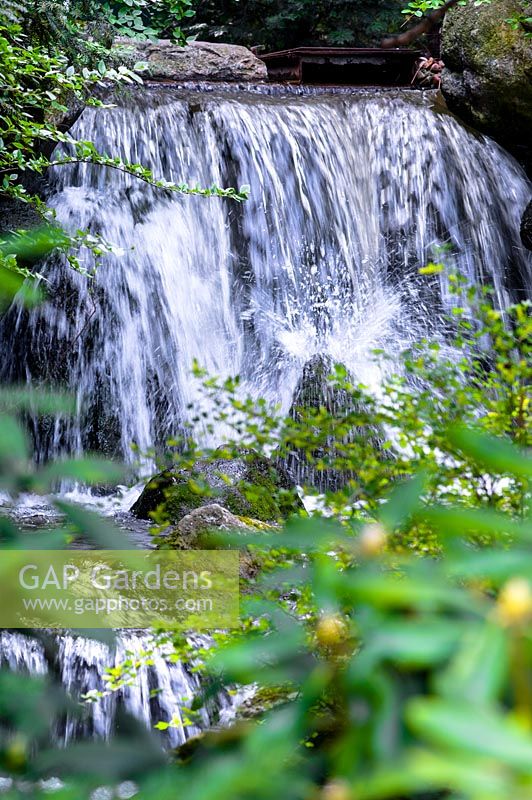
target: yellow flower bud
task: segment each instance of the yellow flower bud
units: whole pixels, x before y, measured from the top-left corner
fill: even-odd
[[[359,539],[359,546],[362,553],[367,556],[375,556],[379,554],[385,549],[387,541],[387,534],[383,526],[378,523],[373,523],[365,526],[362,530]]]
[[[525,578],[516,577],[508,581],[502,589],[499,595],[497,603],[497,615],[499,619],[503,624],[512,626],[521,624],[527,621],[532,615],[532,593],[529,582]]]
[[[28,752],[27,749],[27,743],[26,738],[20,735],[16,735],[9,743],[5,749],[4,758],[6,763],[9,768],[15,771],[20,769],[26,764]]]
[[[346,623],[340,616],[331,614],[322,616],[319,620],[316,627],[316,635],[318,643],[325,647],[333,648],[344,642],[346,638],[348,630]]]
[[[320,800],[353,800],[353,796],[350,790],[349,784],[345,780],[336,779],[329,782],[323,786],[320,798]]]

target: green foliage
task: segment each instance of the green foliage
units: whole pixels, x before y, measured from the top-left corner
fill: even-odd
[[[77,50],[64,51],[59,46],[63,39],[54,40],[55,27],[37,26],[39,13],[25,17],[15,4],[10,4],[7,14],[0,15],[0,196],[31,205],[44,221],[53,225],[54,212],[45,205],[37,194],[32,194],[27,187],[50,168],[83,161],[127,173],[159,189],[178,193],[243,200],[247,197],[248,187],[223,189],[216,186],[205,188],[173,183],[153,175],[149,168],[98,152],[90,141],[78,141],[64,131],[85,104],[103,106],[102,102],[94,97],[94,90],[114,84],[142,83],[141,77],[134,71],[122,65],[113,66],[104,55],[109,53],[88,35],[81,38]],[[55,248],[67,254],[71,266],[80,269],[76,254],[80,246],[88,247],[97,258],[112,249],[112,245],[85,231],[79,231],[70,237],[58,230],[55,235]],[[63,26],[73,37],[76,17],[68,14],[63,3],[38,3],[38,10],[56,26]],[[30,278],[30,273],[16,256],[13,237],[6,237],[1,247],[0,266],[5,276],[6,270]],[[81,13],[82,4],[73,4],[71,14]],[[53,151],[59,143],[64,149]]]
[[[364,46],[377,44],[384,34],[397,27],[398,7],[396,0],[342,0],[338,1],[324,0],[317,2],[310,0],[249,0],[243,3],[238,0],[202,0],[196,7],[195,25],[191,27],[190,31],[210,40],[219,38],[226,41],[249,46],[262,45],[268,50],[278,50],[303,45]]]
[[[29,744],[39,729],[44,737],[44,713],[33,710],[54,697],[50,685],[22,676],[6,676],[8,687],[0,680],[0,710],[19,732],[3,751],[3,769],[27,778],[59,773],[67,783],[57,797],[86,797],[94,783],[134,777],[140,798],[158,800],[186,794],[197,800],[245,800],[252,798],[359,798],[377,800],[422,797],[431,792],[451,792],[465,800],[528,800],[532,772],[530,669],[532,658],[532,526],[529,518],[514,524],[507,514],[493,513],[493,534],[505,529],[511,538],[503,551],[497,545],[472,549],[468,540],[473,530],[461,509],[445,504],[433,505],[431,523],[445,542],[440,559],[400,556],[384,547],[398,523],[409,526],[426,514],[422,482],[407,482],[383,499],[379,522],[383,537],[379,549],[367,524],[352,527],[319,519],[301,519],[261,542],[262,549],[278,548],[281,537],[285,554],[283,568],[264,572],[243,605],[251,624],[239,638],[209,654],[210,693],[226,683],[261,683],[267,694],[281,698],[272,709],[225,738],[207,734],[204,745],[178,766],[156,764],[147,738],[141,742],[132,734],[101,749],[92,742],[30,756]],[[499,460],[496,441],[482,435],[482,451],[492,451],[495,471],[519,476],[532,469],[518,448],[510,447]],[[134,680],[135,663],[131,662],[115,680]],[[41,729],[25,723],[33,718],[42,720]],[[479,439],[468,454],[475,459]],[[162,730],[172,725],[171,719],[158,726]]]
[[[212,40],[220,39],[224,41],[251,46],[262,46],[267,50],[281,50],[305,45],[320,46],[378,46],[384,36],[396,32],[400,22],[400,14],[405,15],[406,23],[420,18],[444,5],[445,0],[412,0],[404,5],[393,0],[318,0],[248,0],[244,3],[239,0],[202,0],[197,3],[194,24],[185,29],[203,39]],[[524,7],[522,12],[505,21],[515,29],[525,30],[525,35],[529,36],[530,20]],[[460,6],[472,2],[476,7],[493,0],[459,0]]]
[[[410,18],[415,17],[421,17],[441,7],[445,4],[446,0],[411,0],[401,13],[406,15]],[[492,2],[492,0],[473,0],[473,5],[478,6]],[[467,5],[468,0],[459,0],[458,5]]]
[[[293,566],[265,574],[255,587],[257,596],[246,604],[251,618],[267,620],[267,627],[248,634],[215,653],[207,663],[211,672],[229,680],[273,686],[280,684],[297,692],[297,699],[272,712],[243,739],[232,760],[231,785],[254,786],[248,753],[265,749],[274,730],[284,730],[284,750],[275,754],[287,797],[382,798],[421,797],[423,792],[450,792],[465,799],[528,797],[531,779],[531,735],[532,586],[529,567],[532,526],[529,517],[514,525],[507,515],[493,513],[491,534],[505,530],[513,536],[502,553],[499,545],[473,549],[467,539],[476,531],[462,509],[442,503],[431,506],[432,516],[426,516],[422,484],[406,483],[384,498],[379,515],[382,546],[376,549],[374,532],[366,525],[332,527],[325,538],[322,520],[300,520],[295,530],[289,525],[282,537]],[[400,523],[411,529],[419,518],[430,524],[445,543],[439,559],[402,556],[383,548]],[[487,452],[492,446],[495,471],[517,476],[531,468],[518,448],[512,447],[512,463],[496,454],[498,442],[484,435],[479,440]],[[203,787],[203,798],[230,796],[229,789],[215,791],[213,783]],[[257,796],[274,798],[276,789],[263,781]],[[217,779],[230,770],[228,759],[219,754]],[[301,558],[301,536],[306,536],[305,559]],[[468,454],[475,459],[476,446]],[[455,515],[459,525],[449,524]],[[236,797],[248,797],[244,789]]]
[[[94,60],[94,52],[104,52],[111,44],[114,36],[119,35],[143,39],[150,38],[170,38],[185,44],[186,38],[179,25],[194,16],[191,0],[70,0],[69,4],[58,0],[34,0],[29,4],[22,4],[16,0],[8,0],[4,15],[9,22],[18,22],[32,41],[45,45],[52,44],[76,60],[83,59]]]
[[[100,85],[104,79],[116,82],[141,80],[136,74],[126,68],[100,69],[78,68],[70,62],[66,56],[45,46],[33,45],[18,23],[8,23],[0,20],[0,165],[1,195],[32,205],[45,221],[53,223],[53,214],[38,197],[29,193],[26,187],[28,176],[43,174],[51,163],[48,154],[63,136],[56,121],[68,113],[67,104],[74,99],[81,103],[86,102],[91,88]],[[56,247],[68,251],[82,243],[98,248],[98,240],[81,233],[72,239],[58,232],[56,238]],[[3,269],[12,269],[15,252],[5,250],[13,239],[7,238],[3,245]],[[78,265],[74,255],[71,264]]]
[[[509,18],[505,19],[505,22],[509,25],[512,30],[521,31],[526,38],[532,38],[532,16],[528,15],[525,13],[517,13]]]
[[[503,452],[506,440],[526,448],[532,443],[529,388],[532,377],[530,353],[531,330],[530,303],[523,302],[507,309],[504,313],[493,308],[489,290],[467,286],[462,278],[451,275],[448,281],[456,303],[448,319],[449,337],[446,343],[422,340],[402,354],[403,369],[398,373],[384,352],[374,354],[386,374],[378,397],[371,394],[365,386],[353,383],[345,367],[337,364],[329,384],[343,399],[340,411],[323,404],[298,408],[285,417],[261,402],[242,397],[238,378],[221,382],[206,376],[196,367],[212,408],[196,421],[212,433],[221,423],[234,433],[223,446],[230,452],[243,447],[287,461],[295,455],[302,473],[316,476],[303,490],[307,497],[319,497],[320,474],[332,488],[326,492],[321,508],[350,519],[371,518],[378,510],[383,498],[395,482],[423,471],[426,477],[424,493],[427,504],[444,501],[470,508],[499,509],[518,515],[525,513],[527,476],[498,475],[487,452],[482,465],[469,455],[473,433],[463,434],[463,427],[501,437],[498,451]],[[397,531],[396,546],[434,551],[439,546],[421,524],[406,537]],[[426,280],[440,280],[439,270],[431,269]],[[189,450],[181,457],[191,459]]]
[[[187,39],[181,25],[194,16],[195,12],[192,7],[192,0],[107,0],[101,6],[106,18],[118,34],[142,40],[149,39],[169,38],[181,44],[185,44]]]

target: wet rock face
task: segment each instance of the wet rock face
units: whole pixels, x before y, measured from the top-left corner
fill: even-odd
[[[441,88],[449,108],[470,124],[494,138],[514,154],[530,171],[532,167],[532,147],[530,143],[530,131],[532,123],[532,41],[521,26],[515,31],[505,20],[515,14],[524,12],[514,0],[500,0],[476,7],[471,3],[453,8],[446,16],[442,32],[442,57],[446,67],[442,74]]]
[[[301,377],[296,387],[290,414],[298,423],[302,423],[301,409],[318,409],[323,406],[328,412],[336,417],[341,417],[350,410],[350,400],[345,391],[332,385],[329,379],[334,371],[334,363],[328,355],[314,355],[304,366]],[[337,490],[349,479],[349,475],[340,476],[334,469],[318,470],[310,463],[304,452],[293,449],[286,460],[286,467],[297,483],[310,486],[320,491]],[[314,450],[313,457],[318,460],[334,454],[334,442],[331,436],[328,440]]]
[[[320,492],[337,491],[346,485],[357,474],[334,464],[334,459],[341,460],[342,445],[355,442],[355,438],[371,436],[377,450],[385,439],[384,433],[371,423],[371,412],[341,385],[330,381],[335,372],[334,361],[328,355],[314,355],[304,366],[301,378],[296,387],[290,414],[300,425],[312,425],[312,418],[305,418],[306,411],[324,407],[335,420],[352,418],[351,431],[341,440],[333,435],[329,435],[316,446],[310,460],[308,453],[293,447],[283,463],[296,484],[314,488]],[[332,466],[315,468],[314,462],[328,462]],[[315,429],[319,435],[319,425]]]
[[[143,74],[146,78],[175,81],[210,81],[261,82],[267,79],[266,64],[245,47],[220,43],[193,42],[183,48],[168,40],[134,42],[130,39],[121,38],[114,42],[118,46],[130,65],[139,62],[145,62],[148,66]]]
[[[532,199],[528,204],[523,214],[520,229],[520,234],[523,245],[528,249],[532,251]]]

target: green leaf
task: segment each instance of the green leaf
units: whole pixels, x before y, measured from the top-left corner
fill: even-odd
[[[27,438],[23,430],[16,420],[10,417],[4,415],[0,417],[0,465],[3,465],[4,471],[11,468],[18,464],[26,463],[29,456],[29,447]]]
[[[283,549],[307,552],[313,552],[342,543],[353,542],[353,538],[347,535],[337,520],[296,517],[295,516],[287,521],[283,529],[271,533],[264,531],[257,533],[238,532],[233,534],[225,531],[219,534],[212,532],[201,537],[202,546],[242,547],[248,545],[252,545],[262,549]]]
[[[386,501],[379,510],[379,518],[387,529],[392,532],[398,527],[404,524],[418,509],[421,505],[421,500],[424,489],[427,482],[427,476],[423,473],[419,473],[417,476],[399,485],[391,492]]]
[[[8,670],[1,670],[0,675],[0,712],[4,723],[30,736],[43,736],[49,728],[50,720],[59,713],[68,709],[70,714],[77,715],[76,703],[70,701],[60,686],[55,685],[47,678],[43,676],[17,674]]]
[[[403,667],[414,668],[432,666],[441,662],[452,654],[463,634],[464,628],[460,622],[432,617],[432,618],[405,620],[383,620],[376,629],[366,636],[364,647],[361,652],[354,657],[352,664],[352,673],[357,674],[361,671],[371,671],[382,661]]]
[[[465,702],[454,702],[433,698],[416,698],[407,705],[406,718],[413,731],[433,744],[459,753],[463,755],[480,756],[495,760],[532,777],[532,737],[507,716],[494,709]]]
[[[417,608],[424,611],[432,611],[446,607],[474,611],[475,607],[470,595],[463,590],[445,582],[441,576],[426,574],[422,576],[416,575],[410,576],[384,575],[369,571],[363,572],[359,570],[349,576],[345,575],[339,582],[342,594],[356,604],[365,603],[382,609],[403,608]],[[476,611],[483,605],[478,601]]]
[[[471,545],[463,544],[459,547],[450,548],[446,561],[449,575],[453,578],[484,580],[489,580],[499,584],[516,575],[527,577],[532,580],[532,558],[529,550],[512,548],[505,550],[500,548],[494,549],[483,548],[472,550]]]
[[[62,247],[70,241],[66,233],[61,229],[56,226],[49,225],[45,225],[30,231],[21,231],[11,234],[0,241],[0,253],[5,256],[12,255],[19,259],[33,262],[43,258],[51,251],[58,247]]]
[[[444,265],[440,263],[436,263],[430,262],[426,266],[419,268],[418,273],[421,275],[430,275],[442,273],[444,270]]]
[[[242,641],[215,652],[208,662],[209,671],[216,673],[221,672],[227,682],[252,683],[259,681],[264,684],[274,685],[283,684],[289,680],[296,655],[303,650],[306,640],[306,635],[303,627],[294,624],[289,631],[285,631],[281,634],[274,632],[267,635],[250,635]]]
[[[6,549],[21,550],[62,550],[66,548],[67,544],[67,535],[64,529],[50,530],[40,529],[35,533],[30,533],[17,531],[16,538],[6,543]]]
[[[396,800],[400,798],[421,798],[438,796],[449,797],[449,789],[461,793],[452,795],[452,800],[478,799],[505,800],[513,796],[512,792],[513,784],[507,775],[502,774],[498,765],[474,762],[455,753],[449,756],[418,748],[406,752],[404,758],[379,765],[361,778],[357,773],[351,783],[353,800]]]
[[[65,515],[67,519],[82,536],[86,538],[99,549],[115,549],[120,550],[135,549],[134,545],[123,531],[114,525],[108,520],[103,518],[94,512],[84,509],[61,500],[56,499],[53,504]]]
[[[507,632],[494,624],[487,623],[480,628],[469,630],[462,639],[460,648],[445,671],[437,677],[436,684],[439,693],[453,700],[463,700],[470,703],[484,704],[496,700],[502,691],[508,676],[509,656],[509,644]]]
[[[100,484],[108,484],[115,485],[124,479],[125,471],[121,465],[96,457],[85,457],[80,459],[73,459],[62,461],[56,461],[46,466],[36,474],[35,481],[47,487],[51,486],[59,479],[69,478],[89,485]]]
[[[0,515],[0,542],[2,542],[2,547],[11,546],[20,538],[20,532],[16,526],[6,517]]]
[[[465,537],[469,535],[488,535],[506,537],[525,538],[532,538],[532,521],[526,520],[520,523],[509,516],[489,509],[462,507],[448,507],[436,506],[423,510],[423,519],[444,536],[456,536]]]
[[[116,736],[109,742],[87,741],[73,744],[63,749],[49,750],[39,754],[35,763],[36,768],[46,774],[61,775],[91,775],[104,780],[128,780],[165,766],[168,760],[154,736],[148,731],[140,730],[140,724],[126,717],[119,728],[129,728],[129,736]]]
[[[0,409],[11,412],[16,411],[27,411],[33,414],[62,414],[69,415],[75,413],[76,403],[74,396],[63,393],[40,389],[36,390],[30,387],[22,386],[0,388]]]
[[[449,430],[448,437],[450,442],[482,467],[497,473],[514,475],[526,478],[532,477],[532,459],[522,450],[506,439],[496,437],[468,428],[461,426]]]
[[[0,266],[0,306],[8,304],[16,299],[23,305],[30,307],[37,305],[43,300],[43,294],[35,280],[22,275],[14,269],[11,269],[5,266]]]

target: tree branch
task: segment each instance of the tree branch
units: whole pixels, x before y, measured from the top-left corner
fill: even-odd
[[[417,40],[420,36],[431,31],[443,18],[448,10],[458,3],[460,0],[449,0],[444,5],[424,17],[419,23],[409,30],[404,33],[389,37],[381,41],[381,47],[386,49],[406,46]]]

